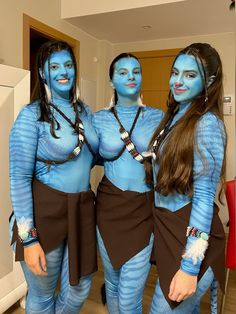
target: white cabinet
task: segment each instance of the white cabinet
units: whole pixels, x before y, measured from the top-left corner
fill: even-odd
[[[9,133],[13,123],[21,107],[29,102],[30,96],[30,75],[29,71],[24,70],[0,64],[0,313],[2,313],[23,296],[26,292],[26,285],[23,274],[21,270],[19,262],[15,263],[12,249],[9,244],[10,244],[8,228],[8,219],[12,210],[11,208],[9,184],[9,152],[8,154]]]

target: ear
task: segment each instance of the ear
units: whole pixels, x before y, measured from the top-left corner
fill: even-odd
[[[39,72],[40,76],[44,81],[45,79],[45,77],[42,69],[40,67]]]
[[[213,75],[209,77],[207,83],[207,87],[209,87],[214,81],[216,77],[217,76]]]

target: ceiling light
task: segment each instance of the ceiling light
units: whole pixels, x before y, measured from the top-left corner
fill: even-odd
[[[142,28],[145,29],[150,29],[153,28],[149,25],[143,25]]]

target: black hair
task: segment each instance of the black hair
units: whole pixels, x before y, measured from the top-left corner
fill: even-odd
[[[130,53],[122,53],[120,54],[114,58],[110,66],[109,71],[109,76],[110,80],[112,80],[115,69],[115,65],[117,61],[118,62],[120,59],[127,58],[133,58],[137,60],[140,65],[140,62],[138,58],[132,54]],[[116,104],[118,100],[118,98],[116,90],[114,90],[114,104]],[[141,65],[140,66],[141,68]]]
[[[38,80],[37,90],[39,97],[40,110],[40,114],[39,121],[45,121],[50,123],[50,131],[53,137],[58,138],[55,133],[55,129],[59,129],[60,125],[53,115],[53,111],[49,101],[53,102],[53,99],[49,100],[48,99],[45,87],[46,82],[43,73],[44,66],[46,61],[49,60],[48,64],[49,70],[49,78],[50,76],[50,57],[52,53],[57,52],[64,50],[69,52],[74,66],[75,72],[75,77],[72,88],[69,93],[69,99],[73,108],[75,112],[75,125],[78,125],[79,112],[84,108],[82,101],[78,98],[76,94],[77,78],[77,66],[75,56],[73,51],[71,47],[67,42],[54,40],[52,41],[48,41],[41,46],[37,54],[37,58],[36,62],[37,66],[37,82]],[[50,91],[50,86],[48,86],[48,87]]]

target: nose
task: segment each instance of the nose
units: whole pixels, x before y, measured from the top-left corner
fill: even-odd
[[[177,81],[173,84],[177,87],[182,86],[184,84],[182,82],[178,81]]]
[[[61,73],[60,73],[63,77],[67,77],[68,76],[68,72],[66,67],[64,65],[61,69]]]
[[[127,78],[131,81],[133,81],[134,80],[134,76],[132,72],[129,72],[129,77]]]

